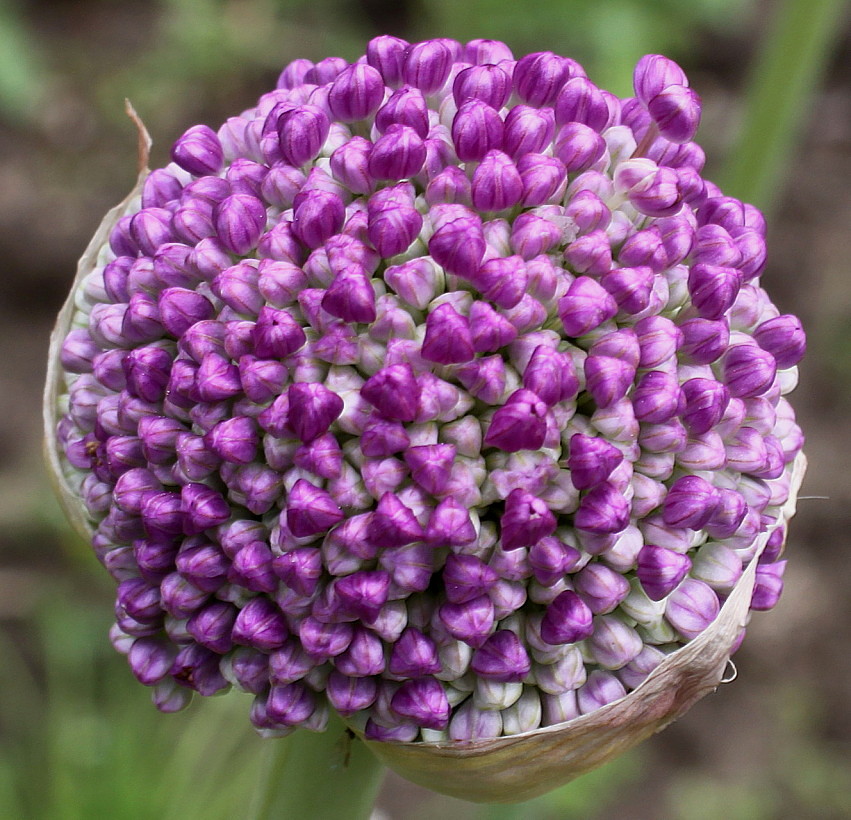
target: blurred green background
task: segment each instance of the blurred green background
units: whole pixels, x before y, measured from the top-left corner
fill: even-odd
[[[49,330],[79,256],[104,212],[128,191],[135,178],[135,134],[122,109],[130,97],[155,139],[152,168],[167,161],[169,143],[196,121],[216,126],[272,86],[282,66],[296,57],[357,56],[375,33],[394,33],[412,41],[433,36],[502,38],[517,54],[548,49],[579,59],[597,84],[628,95],[633,64],[641,54],[660,51],[681,61],[705,103],[699,139],[710,158],[707,175],[771,213],[770,262],[764,281],[781,309],[802,315],[811,344],[795,403],[807,434],[811,468],[804,490],[804,499],[790,538],[786,593],[774,613],[755,618],[737,662],[740,678],[701,703],[682,721],[614,764],[529,805],[497,808],[480,807],[440,797],[388,776],[375,815],[390,820],[445,818],[587,818],[591,820],[771,820],[851,818],[851,577],[849,551],[851,499],[847,465],[851,427],[851,51],[848,3],[835,0],[541,0],[529,5],[503,0],[114,0],[0,0],[0,354],[0,816],[14,820],[243,818],[270,746],[248,728],[246,698],[236,694],[197,703],[179,716],[160,716],[108,643],[112,585],[95,560],[65,526],[40,465],[40,393]]]

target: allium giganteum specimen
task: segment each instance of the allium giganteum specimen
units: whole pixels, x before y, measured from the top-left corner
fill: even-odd
[[[261,734],[280,737],[299,727],[321,732],[334,709],[366,740],[451,745],[540,732],[624,699],[667,658],[708,629],[748,568],[745,609],[768,610],[782,591],[786,507],[793,502],[803,436],[787,401],[806,342],[798,319],[779,313],[759,284],[766,257],[763,216],[701,177],[705,154],[694,141],[701,105],[680,67],[658,54],[642,58],[634,72],[635,97],[620,99],[594,85],[575,61],[546,52],[515,58],[501,42],[436,40],[415,44],[379,36],[357,62],[296,60],[283,70],[276,89],[217,129],[194,125],[172,146],[172,164],[150,173],[114,223],[72,296],[61,331],[61,378],[50,413],[63,486],[83,503],[96,554],[118,584],[112,641],[164,712],[233,686],[254,695],[250,719]]]

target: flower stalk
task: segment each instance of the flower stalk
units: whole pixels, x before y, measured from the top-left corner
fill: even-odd
[[[350,733],[339,719],[333,718],[324,733],[301,731],[269,745],[267,767],[259,786],[255,802],[249,815],[252,820],[279,820],[292,817],[347,818],[354,820],[369,820],[385,769],[378,759],[356,738]]]

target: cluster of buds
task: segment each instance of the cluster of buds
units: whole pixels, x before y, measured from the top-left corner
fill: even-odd
[[[780,314],[759,284],[766,257],[763,216],[701,177],[705,154],[693,140],[700,116],[700,101],[679,66],[658,54],[642,58],[634,72],[635,96],[624,100],[595,86],[575,61],[546,52],[516,58],[502,42],[434,40],[413,44],[386,35],[372,40],[359,61],[297,59],[283,70],[276,89],[218,129],[193,126],[173,144],[171,165],[151,172],[115,221],[73,294],[58,354],[62,371],[51,432],[66,486],[83,503],[95,553],[118,584],[112,641],[164,712],[232,687],[254,694],[250,719],[261,734],[280,737],[299,727],[322,731],[333,709],[368,740],[460,743],[527,733],[591,713],[636,689],[661,662],[709,628],[747,567],[756,566],[752,610],[772,608],[782,589],[785,505],[803,438],[785,394],[794,388],[806,338],[796,317]]]

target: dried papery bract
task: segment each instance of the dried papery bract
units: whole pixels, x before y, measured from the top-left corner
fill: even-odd
[[[64,509],[118,584],[112,641],[163,712],[233,687],[252,694],[251,722],[267,738],[325,729],[336,712],[379,759],[413,781],[468,800],[517,802],[568,781],[659,730],[717,685],[752,611],[772,608],[782,590],[783,547],[804,467],[803,436],[788,402],[806,342],[797,318],[780,314],[758,282],[765,261],[764,222],[756,209],[728,197],[701,176],[703,152],[691,141],[701,110],[679,67],[657,54],[642,60],[635,73],[636,98],[621,100],[594,86],[576,62],[544,52],[514,61],[502,43],[376,39],[360,63],[295,61],[282,73],[278,88],[217,131],[195,125],[174,144],[170,166],[147,173],[147,134],[140,124],[140,180],[128,199],[108,214],[87,249],[52,338],[44,408],[47,460]]]

